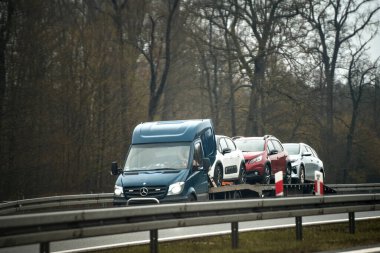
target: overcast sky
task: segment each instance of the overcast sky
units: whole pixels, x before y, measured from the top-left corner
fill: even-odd
[[[370,55],[373,60],[376,60],[379,56],[380,58],[380,28],[379,30],[376,37],[371,41],[371,45],[370,43],[371,49],[369,51]],[[380,20],[380,11],[376,11],[378,12],[376,13],[373,20]]]
[[[373,60],[376,60],[380,55],[380,31],[375,38],[373,40],[370,46],[371,46],[370,50],[368,51],[370,51],[370,55]]]

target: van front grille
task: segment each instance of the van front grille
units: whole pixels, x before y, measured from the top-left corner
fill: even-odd
[[[155,198],[159,199],[164,198],[165,195],[167,191],[167,187],[165,186],[140,186],[138,187],[125,187],[123,188],[125,197],[126,199],[133,198],[139,198],[144,197]]]

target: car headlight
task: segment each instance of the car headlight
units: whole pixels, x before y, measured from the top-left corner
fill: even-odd
[[[289,162],[294,163],[298,161],[298,158],[294,158],[289,160],[291,161]]]
[[[259,156],[255,158],[250,160],[249,163],[252,164],[256,162],[260,162],[262,159],[262,155]]]
[[[123,187],[121,186],[115,185],[114,188],[114,194],[115,196],[124,197],[123,191]]]
[[[176,195],[180,194],[183,190],[184,186],[184,182],[176,182],[178,183],[171,184],[169,187],[168,194],[166,195]]]

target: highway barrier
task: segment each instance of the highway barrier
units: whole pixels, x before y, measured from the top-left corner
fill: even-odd
[[[0,203],[0,215],[10,214],[18,212],[28,211],[41,210],[52,208],[74,207],[95,205],[99,207],[106,207],[106,205],[113,202],[113,193],[100,193],[98,194],[89,194],[71,195],[55,196],[21,200],[5,202],[6,203]]]
[[[158,230],[172,228],[227,223],[231,223],[232,248],[238,247],[238,222],[291,217],[295,217],[296,227],[296,239],[302,240],[302,217],[316,215],[348,213],[350,233],[355,233],[355,212],[380,210],[380,194],[356,194],[354,195],[345,195],[294,197],[259,199],[250,199],[198,202],[171,204],[121,207],[115,208],[109,208],[29,214],[9,215],[0,217],[0,247],[7,247],[34,244],[40,244],[40,252],[49,252],[49,242],[73,239],[143,231],[150,231],[150,251],[154,253],[158,252]]]

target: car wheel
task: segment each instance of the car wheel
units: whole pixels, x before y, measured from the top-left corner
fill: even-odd
[[[245,184],[247,181],[247,176],[246,171],[243,165],[241,165],[240,168],[239,178],[237,182],[239,184]]]
[[[287,164],[286,167],[285,176],[284,180],[285,184],[291,184],[292,180],[291,175],[291,168],[290,164]]]
[[[305,182],[305,170],[303,166],[300,167],[299,176],[299,182],[300,184],[304,184]]]
[[[221,186],[222,184],[223,177],[223,173],[222,169],[219,165],[217,166],[216,167],[214,173],[214,181],[217,187]]]
[[[266,164],[264,169],[264,173],[262,179],[262,183],[265,184],[270,184],[271,176],[271,170],[269,165],[267,164]]]

